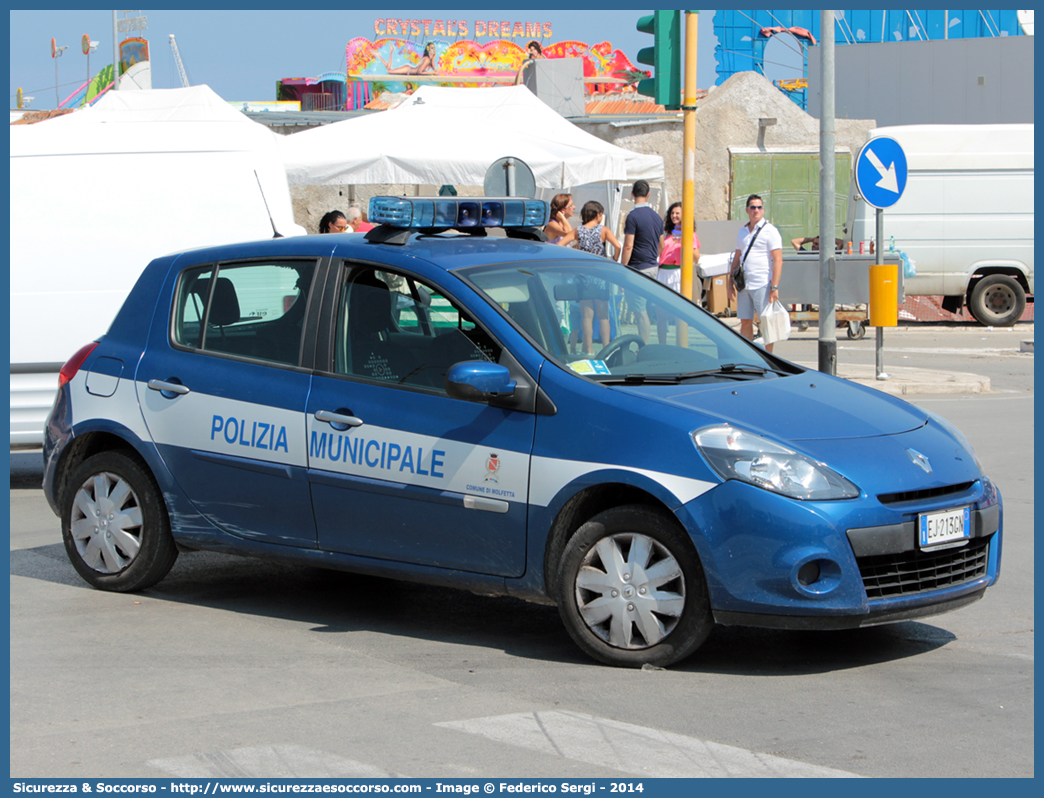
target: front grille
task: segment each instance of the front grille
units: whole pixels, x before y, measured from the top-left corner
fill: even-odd
[[[884,494],[878,494],[878,500],[883,504],[894,504],[913,501],[922,501],[966,492],[973,486],[973,481],[959,484],[928,489]]]
[[[985,575],[987,566],[989,538],[972,539],[967,546],[934,552],[914,551],[856,558],[869,600],[914,594],[960,584],[971,581]]]

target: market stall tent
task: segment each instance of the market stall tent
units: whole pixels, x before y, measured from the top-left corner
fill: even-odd
[[[387,111],[343,121],[287,136],[280,143],[290,185],[384,184],[482,186],[487,168],[499,158],[510,156],[522,159],[532,169],[538,188],[561,189],[604,181],[628,182],[640,179],[662,182],[664,175],[663,157],[632,152],[599,139],[560,116],[524,86],[484,88],[422,87],[398,106]]]
[[[108,91],[92,105],[75,113],[59,117],[63,124],[114,122],[228,122],[260,126],[250,120],[206,85],[201,85],[180,89],[160,89],[144,91]]]

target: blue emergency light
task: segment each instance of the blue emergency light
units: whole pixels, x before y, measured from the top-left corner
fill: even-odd
[[[369,219],[371,223],[402,229],[414,228],[425,229],[454,229],[466,231],[470,228],[543,228],[549,220],[549,205],[546,201],[533,199],[472,197],[458,198],[418,198],[375,196],[369,202]]]

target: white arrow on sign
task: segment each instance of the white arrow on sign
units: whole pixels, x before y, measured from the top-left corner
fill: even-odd
[[[891,192],[898,194],[899,192],[898,184],[894,162],[886,168],[877,156],[871,149],[867,149],[867,158],[875,168],[881,176],[881,180],[875,186]]]

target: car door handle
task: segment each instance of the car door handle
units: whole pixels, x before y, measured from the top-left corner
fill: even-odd
[[[364,422],[359,418],[349,415],[345,415],[329,411],[319,410],[314,415],[317,420],[329,423],[332,425],[346,425],[346,427],[357,427],[363,425]]]
[[[147,385],[150,389],[162,392],[180,395],[184,395],[189,393],[190,389],[186,386],[178,383],[174,383],[163,381],[157,379],[153,379],[148,381]]]

